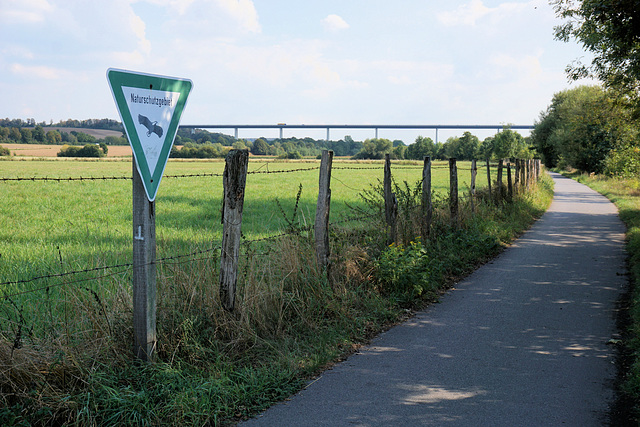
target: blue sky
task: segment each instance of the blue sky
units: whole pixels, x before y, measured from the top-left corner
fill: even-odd
[[[3,98],[0,116],[49,122],[64,119],[119,118],[105,76],[110,67],[192,79],[194,85],[181,124],[326,124],[531,124],[548,105],[554,93],[576,84],[568,82],[563,69],[574,59],[588,57],[579,46],[553,40],[553,26],[560,24],[547,0],[516,1],[472,0],[306,0],[0,0],[0,92]],[[416,132],[381,131],[379,136],[412,142]],[[372,137],[365,131],[347,131],[357,139]],[[325,131],[308,131],[309,136],[323,138]],[[263,136],[277,136],[277,130],[263,132]],[[441,141],[451,135],[440,131]],[[343,137],[333,131],[332,139]]]

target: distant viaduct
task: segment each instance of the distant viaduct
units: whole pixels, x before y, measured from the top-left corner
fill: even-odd
[[[514,130],[530,130],[535,127],[532,125],[359,125],[337,124],[314,124],[310,125],[302,124],[296,124],[293,125],[282,123],[277,124],[247,124],[243,125],[231,124],[203,125],[181,125],[180,128],[193,129],[234,129],[234,136],[238,139],[238,129],[280,129],[280,138],[283,138],[283,133],[284,129],[326,129],[326,140],[330,140],[330,129],[371,129],[375,130],[375,138],[378,138],[378,129],[406,129],[410,130],[417,129],[431,129],[436,131],[436,144],[438,141],[438,131],[441,129],[449,130],[453,129],[468,130],[489,130],[493,129],[499,131],[506,126]]]

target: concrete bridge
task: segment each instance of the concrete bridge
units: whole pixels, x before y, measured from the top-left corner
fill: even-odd
[[[330,133],[331,129],[370,129],[375,131],[375,138],[378,138],[378,129],[392,129],[415,130],[426,129],[435,130],[436,134],[435,142],[438,143],[438,130],[495,130],[498,132],[506,126],[514,130],[530,130],[535,127],[532,125],[429,125],[365,125],[333,124],[293,124],[279,123],[277,124],[242,124],[244,125],[232,124],[202,125],[181,125],[180,128],[191,129],[234,129],[234,135],[237,140],[239,129],[279,129],[281,140],[283,136],[284,129],[326,129],[326,140],[330,141]]]

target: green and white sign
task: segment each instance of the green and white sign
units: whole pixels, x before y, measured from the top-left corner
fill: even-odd
[[[178,128],[179,122],[193,84],[191,80],[113,69],[108,69],[107,78],[117,107],[132,149],[135,162],[143,183],[149,201],[154,201]]]

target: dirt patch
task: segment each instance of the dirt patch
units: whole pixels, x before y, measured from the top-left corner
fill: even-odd
[[[98,139],[103,139],[108,136],[112,136],[119,137],[123,136],[123,132],[110,130],[96,129],[81,128],[63,127],[44,127],[45,133],[51,130],[57,130],[60,132],[64,132],[71,133],[72,131],[81,132],[95,137]]]

